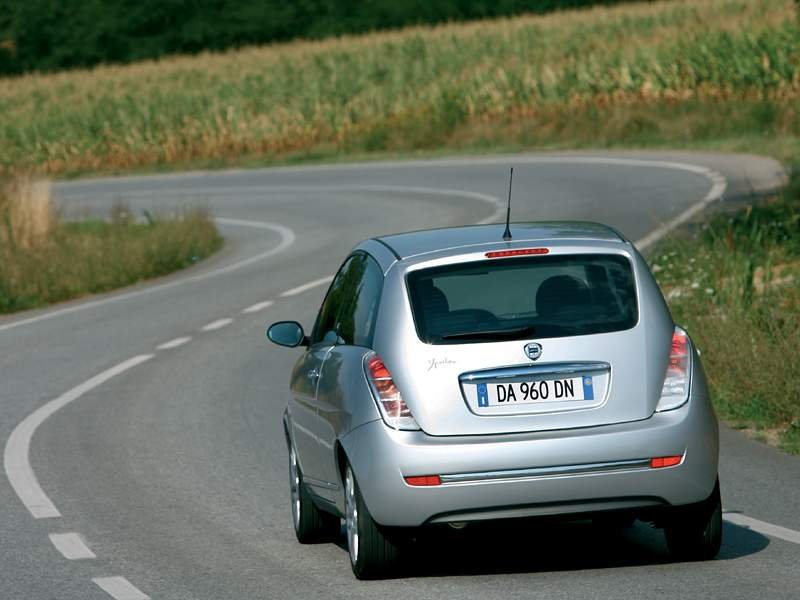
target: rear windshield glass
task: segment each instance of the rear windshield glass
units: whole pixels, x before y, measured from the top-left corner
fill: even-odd
[[[638,318],[635,286],[630,261],[623,256],[595,254],[500,259],[458,264],[415,271],[406,276],[417,332],[422,341],[433,344],[449,344],[586,335],[624,330],[634,326]]]

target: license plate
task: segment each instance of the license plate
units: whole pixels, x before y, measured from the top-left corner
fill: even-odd
[[[502,406],[548,402],[584,400],[594,400],[593,379],[589,376],[569,378],[507,383],[483,383],[477,384],[478,407]]]

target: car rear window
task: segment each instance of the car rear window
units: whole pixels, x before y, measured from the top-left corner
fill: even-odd
[[[635,284],[630,261],[623,256],[599,254],[572,254],[487,260],[419,270],[408,273],[407,282],[417,333],[422,341],[433,344],[453,344],[522,339],[576,336],[625,330],[634,326],[638,319]]]

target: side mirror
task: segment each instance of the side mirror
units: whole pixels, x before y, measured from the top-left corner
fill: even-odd
[[[278,345],[290,347],[295,347],[308,344],[308,340],[305,335],[302,326],[298,323],[294,321],[281,321],[270,325],[266,332],[267,339]]]

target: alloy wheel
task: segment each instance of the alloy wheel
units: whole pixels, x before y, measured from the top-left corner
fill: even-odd
[[[290,487],[292,514],[293,522],[295,530],[299,530],[301,511],[300,484],[300,478],[296,455],[293,445],[290,449]]]
[[[354,565],[357,563],[359,551],[358,510],[354,477],[352,471],[348,465],[346,474],[345,489],[346,527],[349,554],[351,561]]]

